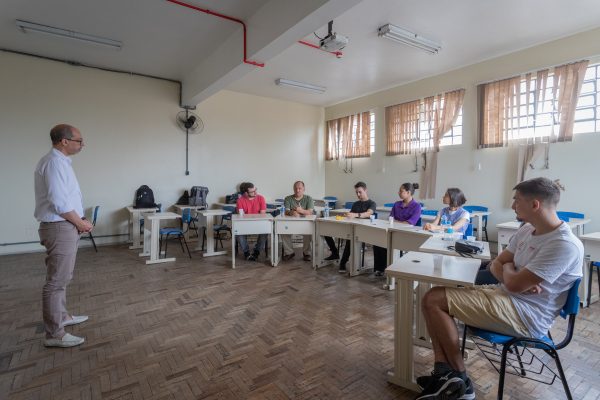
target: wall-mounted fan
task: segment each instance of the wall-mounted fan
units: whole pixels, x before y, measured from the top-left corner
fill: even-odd
[[[188,161],[189,149],[189,134],[198,134],[203,131],[204,127],[203,121],[195,114],[188,109],[184,110],[179,112],[176,116],[176,120],[177,124],[186,134],[186,168],[185,175],[189,175]]]

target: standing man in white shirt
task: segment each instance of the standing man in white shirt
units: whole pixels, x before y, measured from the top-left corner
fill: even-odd
[[[47,255],[45,261],[47,269],[46,280],[42,293],[45,336],[44,345],[48,347],[73,347],[83,343],[85,339],[65,332],[65,326],[78,324],[87,320],[88,316],[73,316],[66,311],[66,287],[72,278],[77,252],[80,234],[91,231],[93,226],[84,216],[81,191],[69,157],[80,152],[84,145],[80,131],[73,126],[62,124],[54,127],[50,133],[52,148],[37,164],[34,176],[36,206],[34,216],[40,222],[39,235],[41,244],[46,247]]]

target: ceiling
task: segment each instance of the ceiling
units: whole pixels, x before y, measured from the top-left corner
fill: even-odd
[[[185,104],[196,104],[222,89],[322,106],[330,105],[366,94],[447,71],[600,26],[600,8],[595,0],[566,1],[562,0],[459,0],[315,0],[299,2],[292,0],[186,0],[192,4],[244,20],[248,26],[248,58],[266,63],[264,69],[242,63],[242,33],[238,24],[201,13],[161,0],[144,1],[122,0],[53,0],[3,0],[0,4],[0,48],[183,81]],[[21,32],[15,25],[15,19],[24,20],[123,41],[123,48],[119,50],[44,35]],[[442,44],[440,54],[433,55],[378,37],[376,28],[387,23],[396,24]],[[301,39],[317,44],[313,31],[322,36],[326,34],[326,23],[334,19],[334,31],[349,37],[350,41],[339,59],[327,53],[296,43]],[[326,93],[316,94],[275,86],[276,78],[285,78],[327,87]]]

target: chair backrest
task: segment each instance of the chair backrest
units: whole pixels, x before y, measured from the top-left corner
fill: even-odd
[[[191,215],[191,209],[189,208],[184,208],[182,211],[182,222],[189,224],[191,220],[192,216]]]
[[[573,284],[568,293],[567,299],[560,313],[561,317],[565,318],[569,315],[575,315],[578,313],[579,309],[580,300],[578,291],[581,280],[579,277]]]
[[[419,204],[423,209],[425,206],[426,205],[422,202],[419,202]]]
[[[438,212],[438,210],[422,210],[421,213],[421,215],[436,216],[437,216]]]
[[[351,202],[345,202],[344,208],[349,209],[351,209],[354,203],[355,202],[349,201]]]
[[[384,207],[393,207],[395,203],[391,202],[393,203],[384,203]]]
[[[92,225],[95,226],[96,224],[99,208],[101,206],[95,206],[93,212],[92,221]]]
[[[560,220],[567,222],[569,222],[571,218],[581,219],[585,218],[584,214],[582,213],[571,212],[563,211],[557,211],[557,215]]]
[[[469,223],[463,235],[463,238],[466,239],[467,239],[468,236],[473,236],[473,224]]]
[[[328,206],[335,209],[337,201],[338,200],[337,197],[333,196],[324,196],[323,198],[327,203]]]
[[[578,314],[580,301],[578,292],[579,286],[581,282],[581,278],[578,278],[573,284],[568,293],[566,302],[560,312],[561,317],[566,319],[568,317],[567,331],[565,336],[560,343],[555,344],[555,349],[559,350],[567,346],[570,342],[573,336],[574,332],[574,328],[577,312]]]
[[[222,218],[221,222],[222,224],[224,220],[231,220],[231,215],[235,213],[236,206],[223,206],[222,209],[226,211],[228,211],[232,214],[223,215]]]
[[[467,205],[462,207],[471,214],[474,212],[479,211],[483,211],[487,212],[488,211],[488,207],[475,205]],[[487,216],[483,216],[482,220],[487,227]]]

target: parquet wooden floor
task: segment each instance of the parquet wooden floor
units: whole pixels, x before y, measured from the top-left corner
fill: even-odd
[[[350,278],[338,274],[333,266],[316,271],[297,258],[274,269],[262,263],[239,262],[237,270],[230,269],[230,257],[202,258],[197,252],[192,260],[184,258],[175,244],[170,248],[178,258],[175,263],[148,266],[124,245],[101,247],[97,253],[88,248],[80,250],[74,278],[68,290],[68,304],[70,312],[90,315],[89,322],[66,329],[87,339],[84,345],[70,349],[45,349],[42,344],[41,293],[45,272],[42,253],[0,257],[0,399],[274,399],[411,399],[415,394],[387,383],[386,372],[393,366],[393,292],[382,291],[380,278],[365,276]],[[596,303],[579,315],[574,342],[561,354],[575,399],[600,399],[600,304]],[[472,351],[468,361],[468,370],[475,381],[478,399],[495,399],[497,374],[480,355]],[[564,399],[559,383],[551,387],[509,377],[507,381],[507,399]],[[433,358],[430,349],[415,348],[418,374],[427,374]]]

